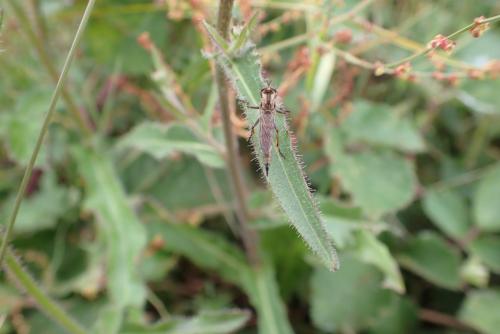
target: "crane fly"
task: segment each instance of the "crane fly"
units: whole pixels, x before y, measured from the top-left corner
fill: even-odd
[[[261,153],[262,153],[266,177],[268,176],[271,159],[272,141],[275,139],[276,148],[281,157],[284,159],[285,157],[280,148],[279,141],[279,131],[275,122],[275,114],[277,113],[285,115],[289,115],[289,111],[285,109],[280,100],[277,93],[277,90],[271,86],[271,82],[267,80],[267,86],[261,89],[260,94],[260,106],[250,106],[247,102],[246,106],[251,109],[259,109],[259,116],[251,128],[248,140],[249,142],[254,134],[256,126],[259,125],[259,136]]]

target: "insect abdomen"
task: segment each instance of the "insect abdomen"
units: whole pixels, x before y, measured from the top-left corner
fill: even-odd
[[[271,158],[271,152],[273,135],[275,130],[275,125],[273,116],[271,113],[263,112],[261,116],[260,142],[264,165],[266,171],[266,175],[268,175],[268,171]]]

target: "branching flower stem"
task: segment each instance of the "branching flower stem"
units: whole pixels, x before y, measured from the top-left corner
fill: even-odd
[[[236,212],[239,222],[239,230],[249,262],[253,265],[259,265],[258,250],[258,237],[255,231],[250,228],[248,222],[249,215],[246,200],[246,191],[245,186],[241,172],[241,164],[239,160],[236,137],[233,132],[230,114],[228,95],[228,86],[223,69],[217,66],[215,74],[219,97],[219,103],[222,116],[227,155],[227,166],[229,170],[229,174],[235,197],[236,207]],[[218,31],[223,38],[228,39],[231,18],[231,13],[233,5],[233,0],[221,0],[219,4],[217,26]]]

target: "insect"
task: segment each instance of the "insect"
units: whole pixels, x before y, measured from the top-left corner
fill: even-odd
[[[260,111],[260,115],[252,126],[250,131],[250,135],[247,141],[250,141],[255,131],[256,126],[260,124],[259,131],[260,148],[263,158],[266,176],[268,176],[271,159],[271,155],[273,136],[275,136],[277,151],[284,160],[285,157],[280,148],[279,141],[279,131],[275,123],[275,114],[277,113],[285,115],[289,115],[289,111],[285,109],[278,97],[276,88],[271,87],[271,82],[267,80],[267,86],[261,89],[260,94],[261,101],[259,106],[251,106],[246,102],[246,106],[251,109],[257,109]]]

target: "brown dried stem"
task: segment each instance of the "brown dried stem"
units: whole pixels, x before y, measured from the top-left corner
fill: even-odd
[[[246,201],[246,191],[245,186],[241,172],[241,163],[239,159],[238,152],[237,141],[232,128],[231,117],[228,94],[229,90],[223,69],[217,65],[215,75],[218,89],[220,110],[222,114],[223,125],[227,154],[227,166],[229,170],[229,174],[236,202],[236,212],[239,222],[239,230],[249,262],[253,265],[258,265],[259,262],[257,249],[258,237],[255,231],[250,228],[248,224],[248,220],[249,216]],[[221,0],[219,4],[217,25],[217,29],[221,36],[226,39],[228,38],[231,19],[231,13],[233,5],[233,0]]]

